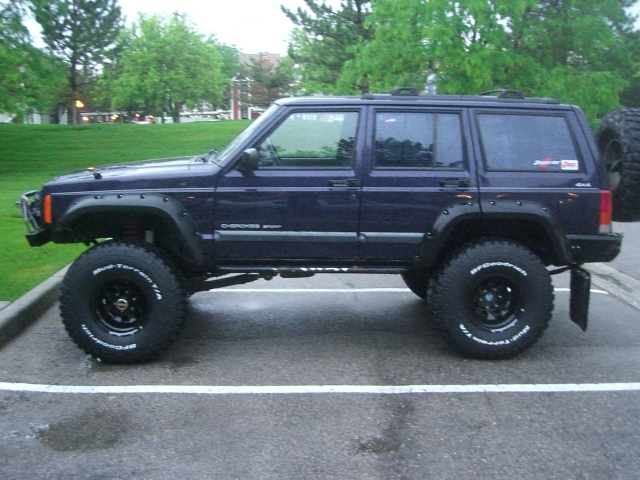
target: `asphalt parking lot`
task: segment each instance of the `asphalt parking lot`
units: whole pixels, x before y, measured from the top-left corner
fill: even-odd
[[[450,351],[425,318],[425,305],[394,276],[321,275],[308,279],[262,281],[232,289],[196,294],[191,300],[189,325],[163,359],[147,365],[119,366],[101,364],[83,354],[66,336],[54,304],[38,321],[0,351],[0,477],[5,478],[355,478],[519,478],[633,479],[640,469],[640,311],[601,291],[592,294],[590,327],[584,334],[568,320],[567,277],[556,277],[556,307],[553,322],[541,341],[529,351],[510,361],[478,361],[462,359]]]

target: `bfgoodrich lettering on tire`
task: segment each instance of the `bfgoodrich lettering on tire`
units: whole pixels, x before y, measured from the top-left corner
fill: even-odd
[[[107,241],[87,250],[71,266],[62,283],[60,297],[60,308],[63,324],[74,342],[92,356],[109,363],[137,363],[151,360],[167,348],[181,329],[186,317],[186,295],[169,261],[163,257],[162,253],[150,244],[131,241]]]
[[[549,273],[538,257],[525,247],[508,241],[488,240],[470,244],[453,255],[430,284],[428,298],[430,313],[444,337],[456,350],[468,357],[490,359],[510,358],[520,353],[535,343],[547,327],[552,314],[554,295]]]

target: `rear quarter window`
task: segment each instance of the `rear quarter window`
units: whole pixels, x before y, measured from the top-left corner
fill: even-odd
[[[483,153],[485,168],[490,171],[551,172],[576,172],[584,170],[570,129],[565,117],[560,115],[556,116],[543,115],[479,113],[477,119]]]

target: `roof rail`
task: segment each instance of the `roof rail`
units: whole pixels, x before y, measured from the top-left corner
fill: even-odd
[[[418,96],[419,94],[418,90],[414,87],[410,86],[404,86],[402,87],[398,87],[394,89],[390,92],[390,95],[395,96],[401,95],[406,96]]]
[[[495,89],[497,90],[492,90],[481,93],[480,96],[496,96],[496,98],[508,98],[525,99],[525,95],[521,90],[511,89]],[[499,95],[494,95],[497,93]]]

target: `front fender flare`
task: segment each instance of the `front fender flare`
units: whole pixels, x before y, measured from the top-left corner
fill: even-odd
[[[52,233],[53,241],[57,243],[70,243],[80,241],[74,231],[75,226],[93,216],[107,215],[112,214],[124,217],[133,215],[140,216],[149,216],[156,219],[176,236],[178,245],[171,245],[171,251],[179,257],[184,259],[192,266],[203,268],[207,265],[207,257],[206,248],[193,220],[188,214],[180,202],[170,197],[159,194],[123,194],[109,193],[84,196],[75,200],[57,223]]]

